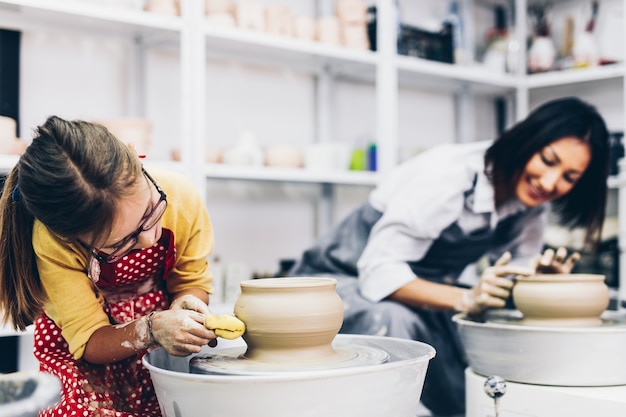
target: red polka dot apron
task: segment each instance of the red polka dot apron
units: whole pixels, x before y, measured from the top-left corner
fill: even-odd
[[[57,376],[61,382],[63,393],[60,403],[41,412],[40,417],[80,416],[99,417],[162,417],[148,370],[140,363],[147,350],[124,360],[105,365],[94,365],[81,360],[76,361],[71,354],[59,328],[50,318],[43,314],[35,321],[35,355],[40,363],[40,370]],[[163,310],[169,307],[170,299],[165,289],[165,279],[173,267],[175,255],[173,232],[163,228],[162,238],[153,247],[133,251],[113,264],[103,263],[90,272],[90,277],[101,292],[105,300],[104,309],[113,324],[130,322],[155,310]]]

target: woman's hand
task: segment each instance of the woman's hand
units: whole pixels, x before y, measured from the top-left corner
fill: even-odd
[[[514,280],[507,277],[511,275],[532,275],[533,269],[518,266],[508,265],[512,255],[506,251],[495,263],[493,266],[486,268],[482,274],[478,283],[471,289],[463,293],[462,303],[458,310],[470,314],[478,314],[490,307],[500,308],[504,306],[514,284]]]
[[[544,274],[556,274],[561,273],[566,274],[570,273],[575,265],[580,259],[581,255],[577,252],[574,252],[568,257],[567,249],[563,247],[559,247],[556,252],[552,249],[547,249],[541,254],[534,257],[530,267],[537,273]]]

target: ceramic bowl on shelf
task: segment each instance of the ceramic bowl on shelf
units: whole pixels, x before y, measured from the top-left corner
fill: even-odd
[[[276,167],[299,168],[303,166],[303,155],[301,149],[295,146],[285,145],[275,145],[266,147],[264,154],[264,161],[266,166]]]
[[[512,292],[513,300],[517,309],[523,314],[523,320],[524,324],[541,325],[578,326],[597,325],[601,323],[600,317],[607,308],[610,301],[609,290],[605,283],[605,276],[598,274],[538,274],[533,276],[518,278]]]
[[[317,34],[316,20],[312,17],[306,16],[297,16],[293,18],[292,31],[292,35],[296,38],[311,41],[315,41]]]
[[[255,133],[248,131],[241,131],[238,136],[236,142],[233,146],[223,149],[222,154],[222,162],[229,165],[250,166],[258,167],[263,165],[263,161],[264,157],[262,148],[259,144]]]
[[[343,171],[349,169],[352,149],[348,144],[333,142],[323,142],[321,143],[316,143],[306,146],[304,150],[304,168],[316,171]]]
[[[220,163],[222,162],[222,151],[217,148],[205,148],[205,162],[213,164]],[[170,151],[170,156],[173,161],[182,161],[182,156],[180,148],[175,148]]]
[[[234,0],[205,0],[205,12],[207,15],[218,14],[234,14]]]
[[[148,0],[145,6],[145,10],[154,13],[165,15],[177,16],[180,15],[180,4],[179,0]]]
[[[205,151],[205,162],[214,164],[223,162],[222,161],[222,153],[221,149],[217,148],[208,147]]]
[[[94,120],[94,122],[104,126],[117,138],[128,145],[132,145],[139,155],[145,155],[149,154],[152,142],[152,131],[153,127],[150,119],[130,117],[113,118]]]

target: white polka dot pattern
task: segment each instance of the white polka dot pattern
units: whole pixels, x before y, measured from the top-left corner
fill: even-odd
[[[169,299],[163,290],[157,288],[161,283],[160,277],[163,272],[166,255],[166,249],[161,243],[154,246],[137,252],[133,252],[119,260],[114,266],[114,281],[117,289],[128,285],[131,290],[125,289],[123,290],[131,293],[125,300],[113,302],[107,301],[107,313],[117,324],[132,321],[154,310],[161,310],[169,307]],[[137,292],[138,284],[154,282],[154,287],[148,290],[143,286],[138,286],[142,290]]]
[[[78,416],[91,417],[162,417],[161,413],[148,370],[142,366],[141,360],[146,351],[124,360],[106,365],[95,366],[81,360],[74,360],[58,326],[44,314],[35,321],[35,355],[40,363],[40,370],[55,375],[60,379],[63,390],[61,402],[41,412],[40,417]],[[115,302],[107,302],[104,308],[114,324],[131,321],[154,310],[162,310],[169,307],[169,298],[164,290],[157,287],[164,287],[163,273],[168,250],[160,241],[153,247],[133,252],[123,258],[113,266],[113,276],[108,276],[97,284],[109,283],[104,293],[114,294],[118,291]],[[101,276],[105,278],[104,269]]]

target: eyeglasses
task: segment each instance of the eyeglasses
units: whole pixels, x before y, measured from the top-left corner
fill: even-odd
[[[167,207],[167,196],[152,177],[148,173],[142,166],[142,172],[159,193],[160,197],[156,204],[152,208],[150,212],[143,219],[143,221],[135,232],[127,236],[115,246],[110,254],[104,254],[94,249],[92,253],[95,259],[102,263],[113,263],[125,256],[134,248],[138,240],[139,235],[143,232],[149,230],[155,226],[162,217]]]

